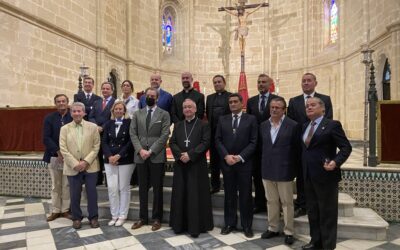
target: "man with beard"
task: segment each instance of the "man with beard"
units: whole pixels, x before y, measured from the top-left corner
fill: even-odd
[[[209,183],[206,153],[210,145],[210,130],[208,124],[195,116],[196,110],[196,104],[190,99],[186,99],[183,103],[183,113],[186,120],[176,123],[169,144],[175,160],[172,191],[170,221],[170,225],[176,234],[187,231],[193,238],[197,238],[199,234],[213,229],[213,219],[211,203],[211,196],[209,192]]]
[[[231,93],[225,90],[226,84],[225,78],[221,75],[217,75],[213,77],[213,85],[216,93],[207,96],[206,109],[206,113],[207,117],[211,130],[210,160],[211,180],[211,195],[220,191],[220,159],[217,150],[215,146],[215,134],[218,122],[219,117],[230,113],[228,101],[229,96]]]
[[[183,102],[185,99],[189,99],[193,100],[196,104],[197,108],[196,116],[201,119],[203,118],[204,114],[204,109],[205,105],[204,100],[204,95],[193,89],[192,82],[193,84],[193,79],[192,74],[188,72],[185,72],[181,75],[183,90],[175,95],[174,95],[172,103],[171,112],[171,118],[173,123],[184,120],[184,117],[182,107]]]
[[[250,98],[247,103],[247,113],[256,116],[258,125],[270,118],[270,111],[269,104],[271,100],[277,96],[269,92],[269,88],[272,80],[268,75],[264,74],[259,74],[257,84],[259,94]],[[265,193],[262,181],[261,172],[261,144],[262,143],[258,142],[256,152],[254,155],[253,168],[253,180],[255,192],[254,203],[254,213],[266,212],[266,204]]]

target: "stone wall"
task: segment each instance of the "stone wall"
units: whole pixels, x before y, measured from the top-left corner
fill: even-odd
[[[227,76],[229,90],[236,92],[240,69],[240,52],[238,42],[234,40],[234,30],[238,22],[236,17],[217,11],[218,7],[235,5],[236,0],[159,0],[155,1],[135,0],[88,1],[24,0],[6,0],[0,2],[0,33],[0,70],[4,97],[0,101],[0,106],[29,106],[52,105],[52,96],[63,91],[71,97],[76,92],[79,67],[83,62],[90,67],[89,73],[96,79],[96,91],[100,92],[99,85],[106,80],[111,69],[117,74],[118,84],[125,79],[134,81],[136,93],[148,87],[150,74],[157,71],[163,75],[163,87],[174,94],[181,90],[180,73],[187,70],[192,72],[195,79],[200,82],[201,90],[208,94],[213,92],[211,77],[216,74],[223,74]],[[248,17],[249,33],[246,40],[246,71],[249,96],[257,94],[256,82],[258,73],[269,73],[275,81],[279,78],[279,94],[288,99],[301,93],[300,81],[303,72],[314,72],[318,78],[317,92],[331,95],[334,107],[334,118],[342,121],[348,136],[354,139],[362,139],[365,86],[365,69],[362,63],[361,46],[369,42],[370,47],[375,50],[373,57],[375,63],[378,97],[382,96],[381,82],[384,64],[387,57],[392,68],[391,91],[392,99],[400,99],[400,19],[399,14],[400,2],[396,0],[358,0],[352,1],[336,0],[339,10],[339,41],[335,44],[329,44],[324,15],[324,3],[331,1],[309,0],[269,0],[270,7],[260,9]],[[173,8],[176,13],[175,52],[169,56],[162,54],[160,20],[162,10],[167,7]],[[258,3],[258,0],[248,0],[248,4]]]

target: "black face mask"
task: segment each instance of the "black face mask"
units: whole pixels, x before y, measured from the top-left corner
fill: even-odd
[[[155,102],[155,99],[148,97],[146,97],[146,105],[151,107],[154,106]]]

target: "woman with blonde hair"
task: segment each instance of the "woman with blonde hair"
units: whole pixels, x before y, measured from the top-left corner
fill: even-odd
[[[135,167],[133,160],[134,158],[134,149],[130,137],[129,130],[131,121],[127,113],[127,108],[123,101],[115,101],[115,102],[111,109],[111,120],[108,121],[105,126],[102,138],[102,145],[105,164],[105,168],[108,184],[108,190],[112,220],[107,224],[110,226],[122,226],[126,220],[128,215],[131,194],[130,187],[130,179]]]

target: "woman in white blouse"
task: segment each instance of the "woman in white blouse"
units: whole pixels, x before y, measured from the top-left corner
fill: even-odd
[[[120,99],[121,100],[124,102],[127,109],[127,113],[130,118],[132,118],[134,112],[138,110],[139,108],[139,100],[132,95],[134,91],[133,83],[129,80],[124,80],[121,85],[122,95]]]

